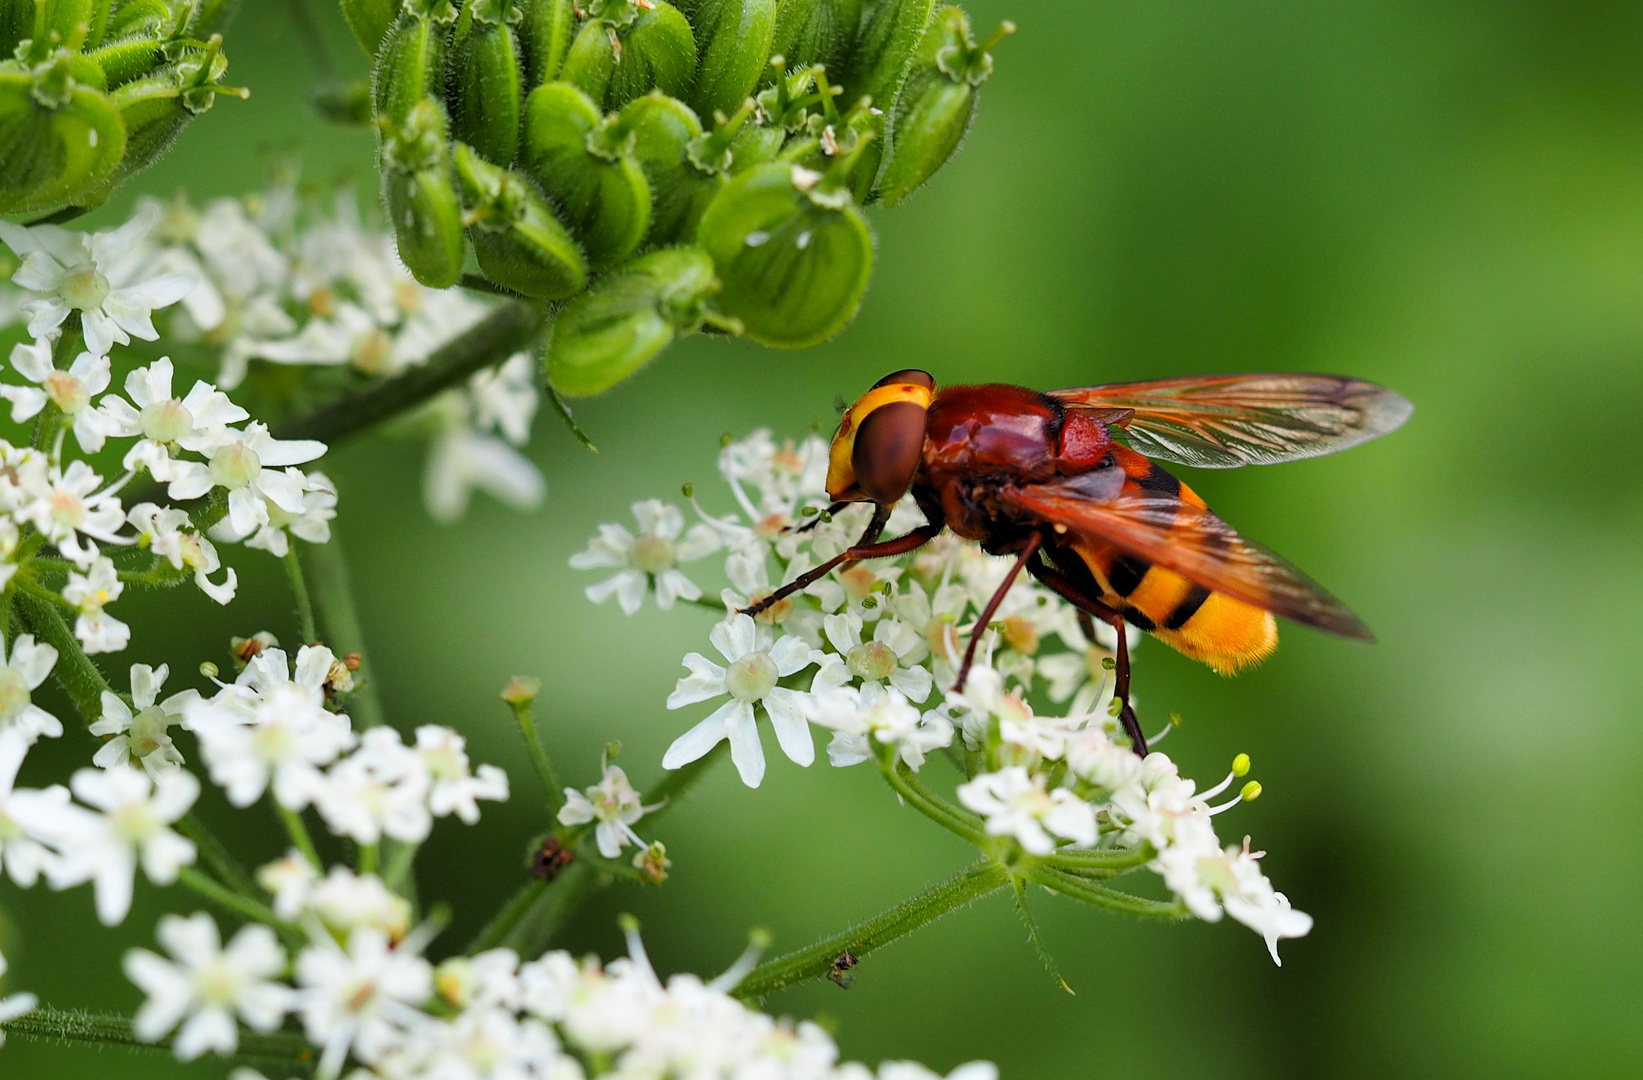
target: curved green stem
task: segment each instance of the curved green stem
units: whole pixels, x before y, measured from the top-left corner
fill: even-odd
[[[23,587],[15,593],[17,610],[30,630],[57,649],[59,658],[52,675],[67,693],[88,724],[102,715],[101,693],[112,690],[105,676],[84,652],[68,624],[54,602],[62,599],[18,574],[12,582]]]
[[[361,665],[355,673],[356,689],[347,697],[346,710],[361,729],[376,726],[385,722],[379,693],[374,677],[374,665],[367,649],[355,602],[342,539],[333,521],[331,538],[327,543],[306,545],[304,556],[314,580],[314,595],[324,634],[337,656],[358,653]]]
[[[275,808],[293,844],[316,872],[324,874],[324,866],[310,833],[300,813],[286,808],[270,795],[270,802]]]
[[[1027,879],[1068,897],[1124,914],[1146,918],[1176,920],[1188,917],[1190,913],[1183,902],[1153,900],[1111,889],[1091,881],[1077,877],[1041,863],[1027,863],[1020,869]]]
[[[982,897],[1003,889],[1010,881],[1010,873],[996,861],[986,859],[877,916],[807,948],[760,964],[731,992],[739,999],[758,998],[787,986],[826,975],[838,957],[847,952],[858,958]]]
[[[550,818],[555,820],[565,801],[563,790],[534,720],[532,705],[532,700],[511,700],[506,702],[513,713],[534,768],[543,787]]]
[[[942,799],[908,774],[903,772],[894,747],[876,747],[879,758],[880,772],[892,788],[910,805],[941,826],[976,846],[984,846],[988,841],[979,819]]]
[[[319,640],[313,606],[297,549],[295,540],[290,540],[283,562],[291,583],[301,639],[304,644],[312,644]]]
[[[433,352],[426,363],[395,377],[343,397],[307,415],[286,420],[275,427],[274,436],[280,439],[315,439],[334,445],[420,404],[484,368],[500,363],[512,354],[530,345],[544,324],[548,312],[541,306],[516,300],[500,304],[486,318]]]
[[[132,1051],[171,1055],[176,1035],[172,1034],[151,1042],[138,1038],[128,1017],[42,1007],[0,1025],[0,1030],[9,1036],[32,1041],[47,1041],[121,1047]],[[214,1059],[224,1065],[239,1064],[298,1071],[306,1074],[312,1070],[312,1048],[301,1036],[285,1033],[263,1034],[241,1031],[236,1054]]]
[[[1045,857],[1041,861],[1047,865],[1068,870],[1096,870],[1119,871],[1146,865],[1158,855],[1150,844],[1143,843],[1139,848],[1104,851],[1064,851]]]
[[[289,941],[301,941],[305,938],[299,928],[282,920],[267,906],[257,901],[241,896],[196,870],[184,867],[179,873],[178,882],[207,900],[249,921],[265,924],[276,930]]]
[[[258,891],[248,874],[222,843],[192,811],[175,823],[176,830],[195,844],[202,859],[226,886],[243,897],[253,900],[259,900],[262,894]]]

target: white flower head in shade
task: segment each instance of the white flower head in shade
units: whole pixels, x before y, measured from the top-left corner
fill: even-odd
[[[224,606],[233,599],[237,591],[237,574],[231,566],[227,568],[222,584],[212,582],[210,575],[223,568],[221,558],[212,542],[193,530],[193,524],[186,512],[173,507],[160,508],[157,504],[144,502],[132,507],[127,519],[137,531],[137,543],[167,561],[176,569],[192,569],[197,587],[215,602]]]
[[[487,764],[471,769],[464,738],[451,728],[425,724],[417,729],[414,750],[423,760],[428,779],[427,803],[433,816],[442,818],[453,814],[466,824],[476,824],[481,816],[476,800],[506,801],[509,795],[508,775],[499,767]]]
[[[252,659],[235,683],[223,686],[215,696],[185,705],[185,725],[196,733],[213,782],[222,787],[233,806],[248,806],[272,786],[275,801],[288,810],[299,811],[311,803],[325,784],[320,770],[353,745],[355,738],[347,718],[324,708],[324,687],[336,657],[324,646],[303,646],[297,654],[294,676],[284,650],[266,647]]]
[[[57,738],[64,732],[60,720],[33,703],[32,692],[41,686],[55,665],[59,654],[54,646],[37,642],[30,633],[16,636],[7,655],[4,639],[0,636],[0,735],[15,733],[26,747],[42,736]]]
[[[428,761],[413,748],[405,746],[397,730],[384,725],[365,731],[356,750],[330,768],[314,802],[331,831],[361,844],[376,844],[385,836],[407,843],[418,843],[428,838],[432,825],[429,798],[431,779]]]
[[[614,595],[625,614],[633,615],[641,608],[645,595],[654,587],[657,607],[669,611],[678,599],[697,600],[703,591],[676,567],[703,557],[720,548],[719,534],[706,524],[695,524],[686,532],[682,512],[676,507],[654,499],[635,503],[631,508],[638,526],[637,536],[618,523],[603,523],[585,550],[571,557],[570,566],[580,570],[619,568],[615,575],[584,590],[589,600],[599,604]]]
[[[1028,853],[1041,856],[1054,853],[1056,836],[1086,847],[1097,839],[1097,826],[1093,807],[1062,787],[1047,791],[1044,778],[1030,773],[1023,766],[1009,766],[997,772],[983,774],[956,789],[960,803],[985,817],[988,835],[1014,837]]]
[[[66,788],[57,786],[41,791],[14,789],[17,774],[26,756],[30,742],[18,730],[2,730],[0,734],[0,864],[15,883],[25,888],[33,887],[51,857],[48,850],[32,832],[16,816],[16,807],[31,802],[35,804],[34,822],[55,828],[60,820],[59,810],[69,802],[69,794]]]
[[[16,1019],[32,1011],[39,1004],[36,995],[25,993],[17,993],[0,998],[0,1025]],[[0,953],[0,977],[4,976],[8,968],[7,960]],[[0,1046],[4,1046],[5,1036],[4,1029],[0,1027]]]
[[[51,343],[45,340],[13,346],[10,359],[17,372],[36,386],[0,385],[0,396],[11,402],[11,419],[18,424],[40,413],[48,401],[69,418],[78,444],[87,453],[100,452],[111,430],[104,414],[91,404],[91,399],[105,390],[110,382],[110,363],[107,356],[82,351],[65,372],[55,369]]]
[[[934,685],[930,671],[919,663],[928,653],[922,634],[910,625],[894,618],[881,618],[875,624],[871,640],[863,641],[863,621],[860,615],[846,611],[824,617],[824,630],[828,643],[838,652],[830,655],[817,675],[812,690],[819,692],[859,680],[861,685],[889,685],[910,701],[922,704],[929,696]]]
[[[407,934],[413,913],[410,903],[391,890],[374,874],[359,874],[340,866],[331,868],[326,877],[313,884],[306,898],[306,910],[311,910],[332,933],[344,937],[363,927],[386,934],[391,941],[399,941]]]
[[[928,754],[951,744],[954,737],[954,725],[940,710],[922,712],[897,691],[874,682],[859,687],[844,686],[818,693],[811,703],[809,715],[812,722],[835,731],[828,748],[829,761],[836,767],[845,767],[873,759],[873,742],[895,747],[901,760],[915,771],[921,768]]]
[[[194,862],[196,847],[169,827],[190,810],[199,793],[199,783],[186,771],[178,770],[154,780],[139,770],[124,768],[115,770],[79,769],[69,784],[81,805],[34,799],[16,805],[14,812],[20,823],[51,846],[58,855],[44,869],[53,888],[63,889],[89,881],[94,882],[97,916],[106,925],[118,925],[129,911],[138,861],[149,879],[163,886],[175,881],[181,868]]]
[[[127,470],[147,469],[158,482],[169,483],[177,477],[173,459],[179,449],[209,456],[214,450],[236,438],[229,426],[249,419],[249,414],[214,386],[198,380],[183,399],[172,397],[174,372],[171,360],[165,356],[128,374],[123,385],[130,401],[112,394],[103,399],[100,406],[113,435],[140,438],[125,455],[122,464]]]
[[[85,572],[70,571],[62,593],[63,598],[79,612],[73,629],[86,654],[96,654],[122,651],[130,641],[130,627],[104,610],[106,605],[120,596],[125,589],[111,560],[98,555]]]
[[[709,753],[721,740],[730,740],[732,758],[745,785],[759,787],[766,767],[755,719],[755,705],[761,706],[769,718],[783,752],[798,765],[809,766],[814,759],[814,748],[805,714],[810,694],[779,686],[777,680],[795,674],[814,663],[812,648],[798,637],[786,636],[773,642],[769,628],[759,626],[746,614],[734,613],[713,627],[709,639],[729,665],[724,668],[698,653],[687,654],[682,661],[691,674],[680,680],[666,703],[670,710],[728,695],[730,699],[668,747],[662,766],[674,770]]]
[[[495,429],[514,446],[523,446],[529,441],[531,425],[539,404],[539,394],[535,363],[530,353],[520,352],[513,355],[501,365],[478,372],[470,379],[468,390],[472,404],[474,425],[483,432]]]
[[[273,897],[272,905],[276,915],[283,920],[294,922],[311,907],[312,895],[320,874],[314,865],[297,849],[291,848],[285,857],[259,867],[256,872],[257,883]]]
[[[595,835],[600,854],[607,859],[617,858],[628,842],[643,849],[647,845],[632,828],[646,813],[655,810],[656,806],[645,807],[639,792],[632,787],[621,767],[608,765],[599,783],[579,792],[571,788],[564,789],[565,803],[558,813],[558,821],[566,826],[596,822]]]
[[[323,1051],[316,1072],[321,1077],[336,1077],[351,1050],[364,1063],[372,1063],[401,1043],[407,1031],[427,1021],[420,1008],[432,994],[433,982],[431,965],[416,953],[392,947],[386,933],[364,927],[349,936],[345,949],[326,934],[301,953],[296,961],[297,1001],[306,1036]]]
[[[181,1025],[173,1049],[179,1060],[190,1061],[207,1052],[230,1055],[238,1049],[238,1019],[255,1030],[268,1033],[279,1027],[289,1006],[292,990],[276,981],[285,971],[287,958],[270,927],[255,924],[242,927],[224,949],[215,921],[203,912],[185,918],[169,914],[160,920],[156,934],[172,960],[140,948],[126,952],[124,972],[148,997],[134,1019],[135,1034],[146,1041],[155,1041]]]
[[[106,769],[120,767],[131,761],[139,763],[152,777],[173,771],[185,763],[182,754],[170,736],[168,728],[182,723],[186,706],[200,697],[196,691],[188,688],[159,702],[158,694],[169,673],[167,664],[156,669],[138,663],[130,668],[131,697],[135,711],[113,692],[103,691],[101,697],[102,716],[89,727],[90,734],[109,738],[93,757],[93,764]]]
[[[140,211],[117,229],[89,234],[76,232],[52,225],[25,226],[0,221],[0,237],[23,261],[11,281],[35,295],[23,305],[31,337],[54,336],[72,311],[80,311],[87,350],[106,357],[112,344],[129,344],[133,336],[152,341],[159,336],[152,323],[152,311],[175,303],[194,289],[195,277],[181,273],[162,273],[151,276],[123,277],[115,270],[149,232],[160,216],[152,208]]]
[[[528,510],[540,505],[546,490],[545,481],[536,466],[507,441],[475,430],[463,419],[449,424],[435,438],[429,454],[424,480],[424,502],[429,513],[437,522],[450,523],[460,519],[466,511],[475,490],[483,491],[509,507],[519,510]]]

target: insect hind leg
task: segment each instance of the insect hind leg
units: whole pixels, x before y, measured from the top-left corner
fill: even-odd
[[[1080,611],[1113,627],[1116,633],[1115,692],[1113,697],[1121,703],[1119,718],[1137,756],[1145,757],[1148,751],[1146,740],[1129,700],[1130,688],[1130,664],[1124,615],[1091,595],[1070,576],[1044,562],[1041,555],[1035,553],[1025,567],[1032,576],[1071,603]]]

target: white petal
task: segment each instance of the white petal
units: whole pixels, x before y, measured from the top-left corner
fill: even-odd
[[[765,769],[765,763],[751,704],[733,699],[721,711],[729,711],[730,715],[725,722],[726,731],[730,741],[732,759],[745,785],[755,789],[761,784]]]
[[[752,617],[737,612],[715,625],[710,632],[710,641],[726,660],[735,662],[754,650],[757,638],[756,628]]]
[[[788,758],[800,766],[807,767],[814,762],[815,749],[802,706],[805,696],[796,691],[779,687],[772,690],[763,701],[781,748]]]
[[[664,769],[676,769],[706,755],[727,735],[726,721],[737,712],[736,706],[746,704],[732,700],[723,705],[713,713],[675,740],[664,755],[663,764]],[[751,709],[747,708],[748,718],[751,723]]]

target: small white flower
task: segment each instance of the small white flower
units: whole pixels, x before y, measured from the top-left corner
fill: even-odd
[[[13,881],[24,888],[32,887],[50,860],[50,854],[37,837],[16,818],[16,806],[31,802],[36,804],[33,821],[55,827],[58,822],[60,808],[68,804],[69,794],[66,788],[55,786],[44,791],[15,790],[15,779],[31,743],[17,729],[0,730],[0,861]]]
[[[723,739],[730,739],[732,759],[747,787],[758,787],[763,778],[765,761],[755,721],[754,704],[762,705],[784,753],[797,764],[807,767],[814,759],[814,749],[805,715],[808,694],[776,685],[780,678],[795,674],[814,663],[810,646],[798,638],[787,635],[772,644],[769,628],[758,627],[751,617],[737,612],[714,626],[709,639],[730,666],[722,668],[697,652],[688,654],[682,661],[691,674],[680,680],[666,703],[670,710],[729,694],[729,700],[672,744],[664,756],[663,768],[675,769],[704,756]]]
[[[90,734],[110,737],[93,757],[93,764],[106,769],[119,767],[135,759],[152,777],[176,770],[185,762],[168,732],[169,726],[182,723],[185,707],[200,697],[192,688],[173,695],[161,702],[157,701],[159,691],[169,673],[168,666],[162,664],[157,670],[141,663],[130,668],[131,693],[136,712],[112,692],[104,691],[101,696],[102,716],[89,727]]]
[[[1009,766],[997,772],[983,774],[956,789],[960,803],[986,818],[986,830],[989,835],[1014,837],[1028,853],[1041,856],[1052,854],[1056,847],[1053,837],[1064,838],[1084,847],[1093,844],[1098,836],[1093,807],[1064,788],[1046,791],[1044,779],[1019,766]]]
[[[25,993],[16,993],[0,999],[0,1025],[15,1019],[32,1011],[39,1004],[36,995]],[[0,954],[0,978],[5,975],[8,965],[4,956]],[[5,1036],[4,1029],[0,1027],[0,1046],[4,1046]]]
[[[228,426],[247,420],[250,415],[214,386],[197,380],[185,398],[172,397],[173,364],[166,356],[147,366],[133,370],[123,383],[130,402],[111,394],[100,404],[112,434],[124,437],[142,437],[126,454],[122,464],[127,470],[147,469],[158,482],[171,483],[177,476],[173,457],[179,449],[207,455],[236,438]]]
[[[635,503],[631,508],[639,528],[637,536],[615,522],[603,524],[586,549],[571,557],[570,566],[578,570],[622,567],[617,574],[584,590],[590,602],[602,603],[614,594],[625,614],[632,615],[638,611],[648,590],[654,585],[657,607],[669,611],[678,599],[695,600],[703,595],[699,587],[676,568],[677,564],[702,558],[720,547],[719,535],[707,525],[698,524],[685,531],[683,515],[678,508],[654,499]]]
[[[521,987],[517,974],[520,962],[519,957],[511,948],[497,948],[471,956],[454,956],[440,963],[435,974],[435,982],[439,995],[460,1009],[497,1006],[516,1011],[520,1009]]]
[[[299,811],[309,805],[325,785],[319,768],[334,761],[355,742],[348,719],[324,708],[324,686],[336,657],[324,646],[303,646],[297,655],[294,679],[284,650],[268,647],[253,658],[234,684],[224,686],[215,696],[185,705],[185,725],[196,733],[213,782],[222,787],[233,806],[248,806],[272,785],[275,800],[288,810]]]
[[[861,687],[839,687],[817,695],[810,708],[810,719],[819,725],[833,729],[835,734],[828,748],[830,762],[837,767],[844,767],[872,759],[873,753],[869,739],[896,747],[901,760],[916,771],[921,767],[929,753],[951,744],[955,730],[949,718],[937,711],[920,712],[899,691],[869,682]]]
[[[80,546],[79,533],[107,543],[130,543],[118,535],[125,522],[125,513],[118,499],[112,495],[98,492],[103,479],[83,461],[77,460],[61,471],[51,466],[40,487],[31,492],[32,498],[22,511],[40,532],[57,545],[62,555],[84,568],[97,557],[96,545]]]
[[[385,836],[404,842],[417,844],[428,837],[433,823],[428,803],[431,778],[428,764],[422,755],[404,745],[396,729],[380,725],[364,732],[359,748],[330,769],[316,798],[316,807],[333,833],[351,838],[358,844],[376,844]]]
[[[136,529],[139,548],[145,546],[157,556],[164,558],[179,570],[186,566],[194,571],[194,582],[207,596],[219,604],[225,605],[233,599],[237,590],[237,574],[232,567],[227,568],[224,580],[220,585],[211,581],[210,575],[223,567],[220,557],[212,542],[192,531],[192,521],[183,510],[144,502],[133,507],[128,516],[129,521]]]
[[[423,759],[429,780],[428,808],[435,817],[445,817],[454,814],[467,825],[476,824],[481,816],[476,800],[506,801],[509,794],[508,776],[495,765],[481,765],[476,772],[471,771],[463,737],[451,728],[425,724],[417,729],[414,750]]]
[[[273,896],[273,909],[279,918],[293,922],[310,907],[313,890],[319,876],[313,864],[296,848],[289,850],[285,857],[260,867],[256,872],[256,882]]]
[[[118,229],[89,234],[72,232],[53,225],[26,227],[0,220],[0,238],[24,260],[12,282],[36,295],[23,305],[32,337],[53,336],[72,311],[79,310],[88,351],[105,357],[113,344],[129,344],[132,336],[153,341],[159,336],[150,319],[153,311],[176,302],[193,290],[196,279],[183,273],[164,273],[144,278],[124,278],[112,272],[144,238],[158,219],[157,212],[142,209]]]
[[[565,802],[558,814],[558,821],[566,826],[598,821],[595,831],[597,844],[601,855],[608,859],[617,858],[626,844],[631,843],[643,849],[646,844],[631,827],[646,813],[657,808],[643,806],[640,793],[633,788],[621,767],[607,766],[599,783],[585,789],[585,794],[569,787],[564,790]]]
[[[62,592],[62,597],[79,611],[74,628],[75,635],[88,654],[115,652],[123,650],[129,642],[131,627],[104,611],[105,605],[120,597],[124,587],[111,560],[98,555],[91,563],[86,574],[71,570]]]
[[[475,431],[463,422],[449,426],[433,440],[424,479],[424,501],[429,513],[437,522],[448,523],[457,520],[465,513],[474,490],[482,490],[515,510],[529,510],[540,504],[545,492],[545,483],[540,472],[532,462],[504,440]]]
[[[404,937],[409,928],[413,912],[409,902],[392,891],[375,874],[357,874],[341,866],[332,868],[324,879],[314,884],[307,897],[306,908],[314,912],[328,929],[342,937],[364,927],[386,934],[392,942]]]
[[[540,402],[535,365],[531,353],[521,352],[513,355],[501,365],[478,372],[469,380],[469,392],[473,405],[475,426],[482,432],[495,428],[514,446],[524,446],[529,440],[531,424]]]
[[[877,1080],[944,1080],[939,1074],[916,1062],[887,1061],[880,1064]],[[945,1080],[998,1080],[998,1068],[990,1062],[977,1061],[961,1065],[948,1074]]]
[[[21,738],[23,747],[30,745],[40,737],[59,737],[64,730],[59,719],[32,703],[32,691],[38,689],[55,666],[59,653],[52,645],[36,642],[31,634],[21,634],[15,639],[7,657],[4,639],[0,636],[0,735],[14,732]]]
[[[326,936],[299,954],[296,966],[298,1005],[307,1038],[324,1049],[316,1073],[322,1077],[336,1077],[351,1049],[364,1063],[371,1064],[400,1041],[406,1030],[426,1021],[419,1007],[430,997],[433,988],[432,969],[422,957],[392,948],[385,933],[365,927],[350,935],[345,950]]]
[[[14,345],[10,358],[13,367],[30,382],[39,384],[39,388],[0,384],[0,396],[12,402],[11,419],[20,423],[38,414],[48,401],[71,419],[76,441],[86,453],[99,452],[111,431],[103,412],[91,406],[91,399],[105,390],[110,382],[110,363],[107,356],[82,351],[66,372],[55,369],[51,342],[37,339],[34,343]]]
[[[285,475],[302,490],[302,510],[293,514],[272,500],[265,500],[266,518],[249,537],[239,531],[231,519],[225,517],[212,528],[212,537],[226,543],[244,541],[247,547],[262,549],[282,559],[289,550],[289,534],[311,543],[328,543],[331,533],[330,522],[336,515],[337,498],[334,485],[326,475],[317,471],[306,474],[295,468],[286,468]]]
[[[199,793],[199,784],[189,772],[178,770],[153,781],[143,772],[131,769],[111,770],[81,769],[71,779],[72,792],[85,806],[32,800],[13,807],[17,821],[53,847],[59,856],[45,867],[53,888],[62,889],[93,880],[98,918],[106,925],[118,925],[129,911],[139,859],[147,877],[156,884],[167,885],[175,881],[181,868],[195,861],[194,844],[168,827],[190,810]]]
[[[294,516],[305,511],[303,482],[282,469],[316,459],[326,452],[325,444],[311,440],[275,440],[265,425],[253,422],[242,431],[227,429],[227,440],[212,450],[209,463],[175,460],[168,492],[171,498],[184,501],[199,498],[218,486],[228,491],[228,519],[236,535],[249,535],[270,519],[266,503],[272,503]]]
[[[281,364],[330,366],[351,365],[367,374],[380,374],[388,362],[392,338],[364,309],[352,303],[344,302],[335,305],[329,318],[312,318],[294,338],[256,343],[246,349],[250,358],[258,358]]]
[[[248,925],[241,928],[224,950],[215,922],[203,912],[186,918],[170,915],[161,918],[156,935],[173,961],[141,948],[126,952],[124,972],[148,997],[133,1021],[138,1038],[154,1042],[182,1023],[173,1049],[179,1060],[190,1061],[209,1051],[230,1055],[239,1047],[236,1017],[255,1030],[269,1033],[280,1026],[289,1005],[291,990],[273,981],[284,972],[288,958],[268,926]]]
[[[825,616],[824,629],[828,641],[837,652],[829,657],[817,675],[812,688],[816,693],[860,679],[862,686],[888,684],[912,702],[921,703],[929,697],[933,684],[931,672],[917,663],[928,654],[922,635],[910,625],[893,618],[878,619],[871,641],[863,641],[861,616],[849,611]]]

